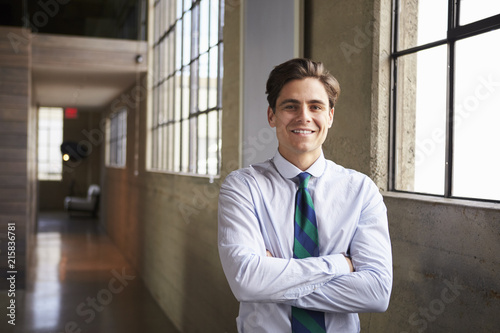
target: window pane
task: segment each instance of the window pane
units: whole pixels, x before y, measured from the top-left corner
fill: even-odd
[[[167,137],[168,144],[167,149],[168,159],[167,170],[173,170],[174,152],[174,125],[169,123],[168,128],[168,139]]]
[[[400,0],[399,23],[399,27],[398,50],[402,50],[446,38],[447,28],[447,20],[448,14],[447,10],[448,0],[422,0],[418,1],[410,0]]]
[[[453,184],[452,191],[454,196],[500,200],[500,151],[498,147],[500,140],[500,132],[498,128],[500,124],[500,66],[498,60],[500,56],[500,48],[498,42],[500,38],[500,31],[496,30],[479,36],[469,38],[456,43],[456,77],[455,124],[453,160]]]
[[[181,124],[182,138],[181,147],[182,145],[181,156],[181,165],[182,163],[181,171],[184,172],[188,172],[189,170],[189,149],[190,145],[189,124],[190,124],[189,119],[185,119],[187,120],[183,120]]]
[[[161,137],[162,135],[161,142],[161,146],[162,146],[160,154],[161,158],[161,165],[160,167],[163,171],[166,167],[167,161],[167,149],[166,149],[168,144],[167,137],[167,127],[165,124],[161,129]]]
[[[219,138],[220,137],[219,132],[220,128],[219,123],[219,111],[213,111],[208,114],[208,174],[213,175],[217,174],[219,157],[219,149],[220,145]]]
[[[208,108],[212,108],[217,106],[217,91],[218,85],[217,87],[218,82],[217,78],[218,74],[218,48],[212,48],[209,54],[209,98],[208,103],[209,101]]]
[[[191,60],[191,37],[192,39],[191,30],[191,12],[186,12],[183,18],[183,34],[184,38],[183,45],[183,59],[182,64],[185,66],[189,65],[189,64]]]
[[[459,18],[460,25],[465,25],[469,23],[496,15],[500,13],[500,0],[461,0],[460,3],[460,20]]]
[[[107,136],[110,139],[106,146],[108,148],[106,161],[106,165],[110,166],[119,167],[124,167],[126,163],[126,146],[127,124],[127,109],[122,109],[116,113],[112,114],[109,120],[109,132]]]
[[[181,149],[180,151],[181,143],[181,123],[177,121],[174,125],[174,150],[175,148],[174,155],[174,168],[173,170],[177,172],[182,171],[180,170],[181,158]]]
[[[201,33],[205,33],[209,31],[209,0],[202,0],[200,4],[200,31]],[[208,38],[201,38],[199,39],[200,45],[200,53],[203,53],[207,51],[209,42]]]
[[[398,112],[396,116],[396,179],[395,186],[397,190],[411,191],[434,194],[444,194],[445,151],[446,119],[446,87],[447,49],[445,45],[398,58],[397,67],[398,72],[397,83],[397,108]]]
[[[169,0],[176,4],[177,12],[176,10],[177,18],[181,18],[183,11],[183,5],[182,0]]]
[[[178,122],[181,118],[181,113],[182,89],[182,85],[181,83],[182,79],[181,72],[176,72],[175,77],[175,108],[174,117]]]
[[[62,180],[62,157],[60,147],[63,140],[63,108],[52,108],[40,107],[38,114],[38,180]]]
[[[157,44],[153,50],[153,77],[155,81],[149,125],[149,146],[151,151],[149,164],[152,168],[170,171],[207,174],[208,169],[207,162],[208,156],[207,125],[210,117],[220,118],[221,108],[220,92],[222,73],[220,65],[222,43],[218,44],[222,37],[220,23],[222,19],[219,14],[220,0],[159,0],[155,4],[155,12],[162,11],[162,15],[155,15],[156,21],[165,20],[163,31],[156,33],[164,37],[155,36]],[[214,154],[216,161],[214,174],[218,174],[220,151]],[[202,111],[216,107],[214,116],[203,115]],[[220,143],[214,147],[220,150]]]
[[[190,69],[189,67],[185,67],[182,74],[182,117],[183,119],[187,119],[189,115],[190,111]]]
[[[198,148],[197,146],[198,152],[198,173],[203,174],[207,173],[207,114],[201,114],[198,118]]]
[[[192,4],[193,0],[184,0],[184,11],[186,11],[190,9]]]
[[[175,57],[176,61],[176,70],[180,70],[182,66],[182,55],[183,51],[182,48],[183,44],[182,33],[182,20],[180,20],[176,25],[175,29],[176,49]]]
[[[207,109],[208,95],[208,54],[206,53],[200,57],[199,64],[199,94],[198,99],[199,111],[203,111]]]
[[[210,3],[210,33],[209,31],[210,37],[210,46],[213,46],[217,44],[219,39],[219,1],[211,0]]]
[[[190,113],[194,113],[199,111],[198,101],[199,97],[199,63],[197,59],[191,63],[190,68],[190,72],[191,76],[190,79],[190,90],[191,94],[190,99]]]

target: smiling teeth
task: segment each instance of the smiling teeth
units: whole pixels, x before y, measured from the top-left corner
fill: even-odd
[[[314,131],[306,130],[293,130],[294,133],[306,134],[310,134]]]

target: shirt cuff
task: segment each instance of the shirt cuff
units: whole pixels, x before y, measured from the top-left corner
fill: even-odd
[[[334,254],[336,255],[331,255],[331,261],[335,268],[335,271],[336,275],[342,275],[349,274],[350,272],[350,268],[347,262],[346,257],[344,254]]]

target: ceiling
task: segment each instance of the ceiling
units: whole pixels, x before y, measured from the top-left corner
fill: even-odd
[[[59,68],[33,68],[32,75],[32,83],[34,100],[37,106],[68,107],[75,107],[83,111],[101,111],[115,99],[120,98],[120,93],[130,88],[135,84],[140,84],[137,73],[135,72],[93,70],[93,71],[65,67],[64,69]]]
[[[145,71],[135,60],[136,54],[146,54],[145,48],[137,48],[135,43],[145,42],[144,27],[138,25],[139,20],[144,20],[140,5],[144,0],[83,0],[61,1],[34,1],[0,0],[0,25],[22,26],[26,23],[18,18],[27,16],[33,18],[36,13],[41,13],[50,18],[42,25],[34,25],[30,39],[32,43],[32,94],[36,105],[43,106],[76,107],[82,110],[101,111],[123,92],[133,86],[138,77],[137,70]],[[63,36],[71,37],[75,42],[69,40]]]

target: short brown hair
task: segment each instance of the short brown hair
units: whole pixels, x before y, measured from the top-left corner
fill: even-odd
[[[330,108],[334,108],[340,93],[340,85],[333,75],[332,75],[326,70],[321,62],[315,62],[309,59],[303,58],[294,58],[283,63],[275,67],[270,74],[266,84],[266,89],[267,99],[270,107],[275,113],[276,101],[284,85],[290,81],[304,79],[309,77],[318,79],[323,85],[327,93],[329,100]]]

